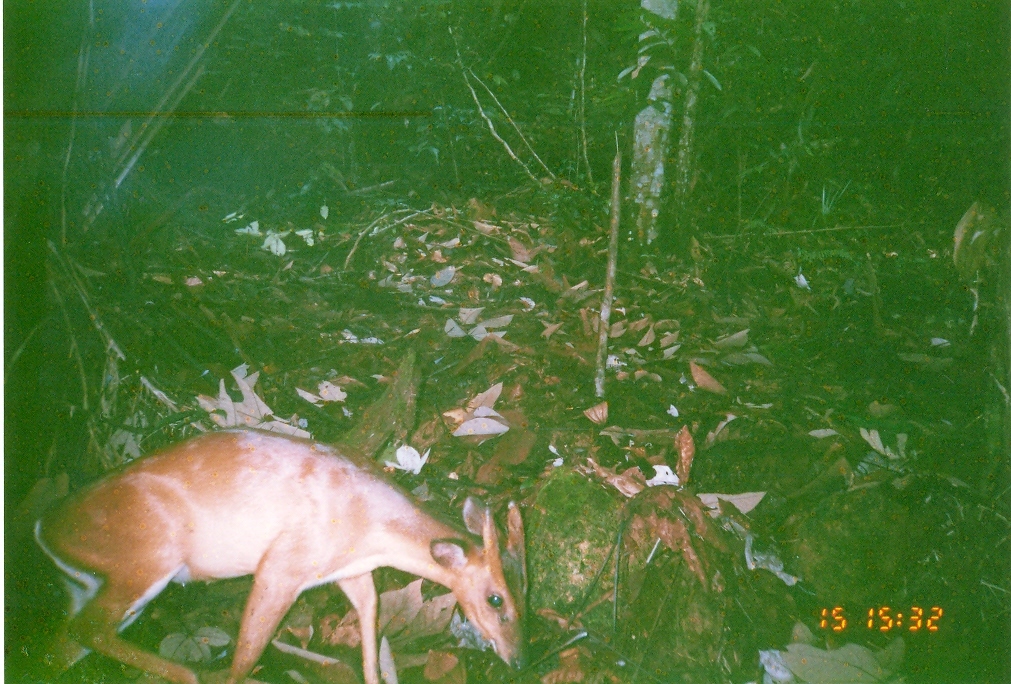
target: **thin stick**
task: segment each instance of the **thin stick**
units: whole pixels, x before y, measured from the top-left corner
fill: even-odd
[[[383,214],[378,218],[367,226],[359,235],[345,260],[344,269],[347,270],[353,256],[363,238],[371,231],[376,228],[382,220],[397,214],[411,211],[415,212],[406,217],[398,220],[392,224],[383,228],[382,231],[409,221],[419,215],[428,214],[427,210],[415,211],[411,209],[400,209],[387,214]]]
[[[593,182],[592,169],[588,157],[585,114],[585,74],[587,59],[587,29],[588,19],[587,0],[583,0],[582,45],[582,53],[579,77],[580,85],[580,104],[579,111],[581,138],[582,155],[587,169],[587,179],[591,185]]]
[[[161,116],[156,118],[153,124],[149,126],[147,121],[142,126],[141,131],[145,134],[142,141],[135,143],[135,152],[125,164],[115,180],[114,187],[118,189],[129,174],[150,143],[165,124],[171,117]],[[191,79],[172,102],[169,111],[174,111],[178,105],[204,73],[204,68],[202,64]]]
[[[61,311],[65,324],[67,327],[71,350],[71,354],[77,363],[82,390],[81,408],[85,413],[90,409],[88,395],[89,393],[86,373],[80,352],[63,298],[55,282],[55,278],[50,277],[50,285],[57,303]]]
[[[537,154],[509,113],[499,100],[495,94],[476,74],[471,68],[467,68],[472,77],[485,89],[502,112],[506,119],[512,126],[524,144],[545,171],[553,180],[556,176]]]
[[[467,74],[468,69],[463,66],[461,53],[457,44],[456,51],[460,71],[476,105],[480,115],[485,121],[493,137],[502,144],[508,154],[514,161],[520,165],[528,177],[535,182],[540,182],[525,163],[519,159],[507,142],[497,133],[493,123],[485,112],[482,106],[475,90],[471,84]],[[450,33],[455,37],[450,26]]]
[[[92,307],[88,296],[83,284],[79,280],[74,270],[76,266],[56,248],[55,244],[50,239],[47,243],[54,255],[58,264],[76,290],[93,326],[105,342],[107,352],[111,351],[121,360],[126,360],[125,355],[103,324],[96,310]]]
[[[610,328],[609,324],[617,267],[617,255],[620,220],[620,193],[621,155],[616,136],[616,155],[614,159],[612,171],[612,184],[610,218],[610,234],[607,271],[604,292],[600,312],[598,344],[596,363],[595,391],[597,397],[602,398],[604,394],[604,385],[607,351],[607,344]]]
[[[166,119],[170,117],[160,116],[167,103],[172,99],[176,91],[187,80],[190,72],[197,64],[239,5],[242,0],[234,0],[218,23],[198,46],[194,54],[175,81],[164,94],[161,100],[150,113],[135,135],[133,143],[127,146],[117,162],[118,173],[114,185],[117,189],[130,171],[161,125],[157,125],[141,146],[140,141],[156,118]],[[203,66],[189,82],[166,111],[173,112],[181,100],[203,73]],[[135,154],[127,162],[127,157],[136,150]]]
[[[80,98],[86,84],[92,38],[94,31],[94,5],[92,1],[89,5],[89,25],[82,38],[81,46],[79,50],[77,72],[72,109],[71,124],[68,144],[62,171],[61,186],[61,242],[62,246],[67,246],[67,209],[66,205],[69,167],[72,156],[76,133],[77,112]]]

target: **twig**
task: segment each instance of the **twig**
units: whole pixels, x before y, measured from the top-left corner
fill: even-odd
[[[361,188],[346,192],[347,196],[354,196],[364,194],[376,190],[388,187],[396,183],[398,179],[394,179],[363,188]]]
[[[359,235],[345,260],[344,267],[345,272],[348,269],[350,262],[360,243],[364,236],[377,227],[380,222],[387,218],[397,214],[409,211],[414,211],[412,214],[389,225],[382,229],[384,231],[390,228],[410,220],[419,215],[429,213],[425,210],[416,211],[409,209],[400,209],[387,214],[383,214],[367,226]]]
[[[923,225],[928,222],[922,221],[920,222],[904,222],[892,224],[874,225],[838,226],[827,228],[799,230],[795,231],[783,231],[756,233],[739,233],[722,235],[706,234],[699,236],[708,239],[736,239],[740,237],[757,237],[761,238],[778,237],[787,237],[823,233],[846,231],[891,229]]]
[[[107,351],[112,351],[121,360],[125,360],[126,356],[106,329],[97,312],[91,307],[86,290],[74,271],[72,264],[59,251],[51,240],[46,242],[56,258],[57,262],[72,282],[93,325],[105,342]]]
[[[580,85],[580,105],[579,112],[582,152],[587,171],[587,178],[591,186],[593,182],[592,169],[588,157],[585,114],[585,74],[587,59],[587,29],[588,19],[587,0],[583,0],[582,45],[582,53],[579,77]]]
[[[8,374],[16,364],[20,356],[36,332],[40,329],[42,322],[39,322],[33,327],[29,333],[13,353],[9,359],[4,362],[4,381],[6,385]]]
[[[89,3],[89,23],[87,29],[82,37],[81,46],[79,50],[77,71],[68,144],[62,171],[61,186],[61,244],[65,246],[67,242],[67,213],[66,202],[69,167],[72,155],[76,134],[76,125],[80,94],[83,92],[87,79],[88,65],[90,61],[90,50],[94,26],[94,4]]]
[[[178,77],[165,93],[135,134],[133,143],[128,145],[118,160],[116,168],[121,170],[117,175],[114,186],[118,188],[162,124],[161,122],[170,118],[162,116],[163,110],[168,102],[174,98],[174,103],[165,111],[173,111],[195,82],[203,73],[202,65],[196,74],[187,84],[180,95],[176,96],[176,92],[189,77],[190,72],[196,65],[240,4],[241,0],[234,0],[218,23],[198,46],[194,55],[183,69]],[[128,162],[124,160],[135,150],[136,151]],[[158,123],[152,127],[151,123],[159,119]],[[146,139],[140,144],[141,137]]]
[[[612,171],[612,184],[610,218],[610,238],[609,242],[607,271],[604,292],[600,312],[598,344],[596,363],[595,392],[597,397],[603,398],[607,350],[607,344],[610,328],[609,324],[617,267],[617,255],[620,220],[620,192],[621,158],[620,148],[617,148],[617,134],[616,136],[616,155],[614,159]]]
[[[141,384],[153,394],[155,398],[168,408],[171,412],[180,412],[178,407],[164,392],[153,385],[145,376],[141,375],[140,380]]]
[[[509,113],[499,100],[491,89],[481,80],[471,68],[467,68],[470,74],[488,93],[499,108],[507,120],[512,126],[526,147],[545,171],[553,180],[556,176],[537,154]]]
[[[114,182],[114,188],[118,188],[129,174],[150,143],[165,124],[172,117],[158,116],[154,121],[153,125],[149,125],[150,119],[142,125],[140,134],[143,135],[143,140],[128,149],[135,149],[134,153],[122,168]],[[204,67],[202,64],[193,76],[172,102],[168,112],[176,109],[181,101],[204,73]]]
[[[510,157],[521,166],[528,177],[535,182],[539,184],[539,181],[526,164],[521,160],[517,156],[509,145],[497,132],[493,123],[484,111],[476,92],[471,84],[467,74],[467,68],[463,66],[462,59],[458,45],[456,45],[456,52],[460,71],[465,83],[468,88],[477,107],[479,114],[485,121],[493,137],[501,143]],[[456,39],[451,26],[449,30],[451,34]]]
[[[71,352],[77,363],[82,387],[82,395],[81,406],[83,411],[87,413],[89,409],[88,390],[88,383],[84,366],[76,339],[63,298],[55,282],[54,278],[50,277],[49,282],[55,298],[63,316],[68,333],[71,348]]]

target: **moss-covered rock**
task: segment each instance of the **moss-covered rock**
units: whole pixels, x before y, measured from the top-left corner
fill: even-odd
[[[594,578],[606,561],[617,534],[623,497],[565,466],[557,469],[545,479],[526,516],[530,607],[533,612],[546,607],[566,617],[579,606]]]

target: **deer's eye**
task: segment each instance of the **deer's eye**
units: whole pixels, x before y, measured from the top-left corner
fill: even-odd
[[[499,595],[493,594],[488,596],[487,602],[490,606],[494,608],[500,608],[503,604],[503,598]]]

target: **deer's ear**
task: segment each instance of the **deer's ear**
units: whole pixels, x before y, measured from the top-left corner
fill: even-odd
[[[485,525],[485,520],[489,513],[488,509],[483,502],[475,497],[468,497],[465,501],[463,509],[463,516],[466,527],[468,531],[477,536],[483,536]]]
[[[467,561],[467,551],[464,545],[459,540],[445,539],[440,540],[433,540],[430,545],[430,549],[432,556],[439,565],[448,569],[459,569],[466,565]]]

